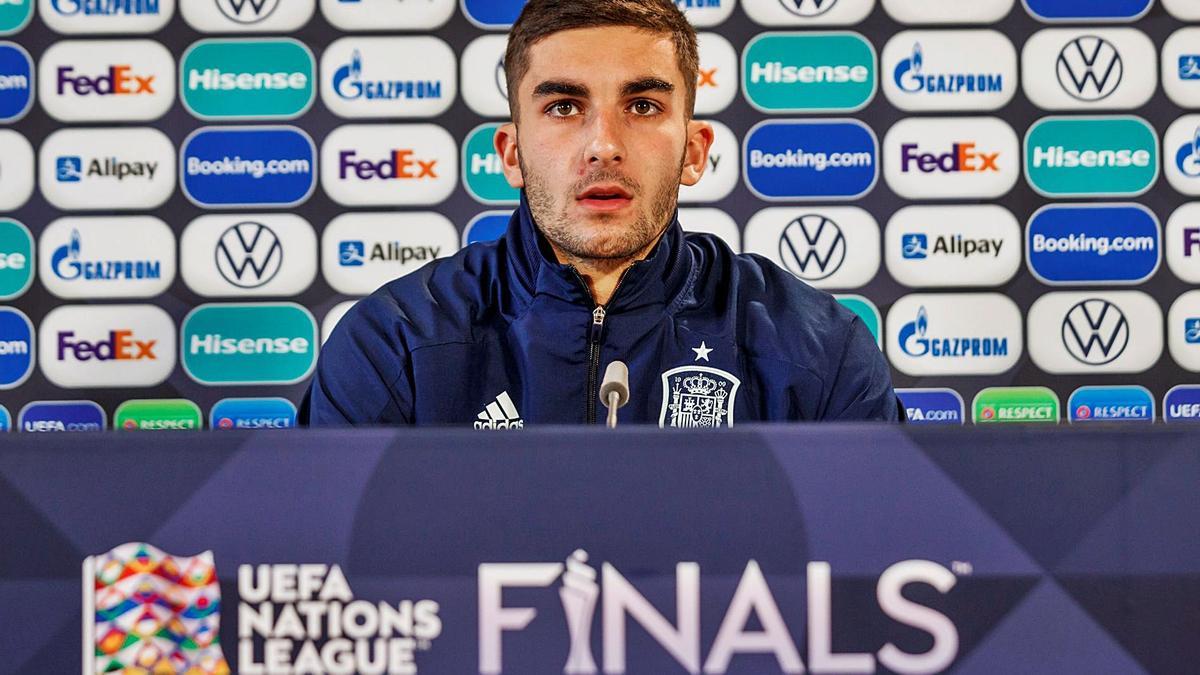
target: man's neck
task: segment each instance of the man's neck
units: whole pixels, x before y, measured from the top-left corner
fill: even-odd
[[[662,237],[658,238],[643,250],[628,258],[612,259],[581,258],[565,252],[551,242],[551,248],[560,263],[574,266],[583,279],[596,305],[607,305],[615,292],[622,276],[635,262],[645,259]]]

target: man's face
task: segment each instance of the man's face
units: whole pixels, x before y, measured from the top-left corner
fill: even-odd
[[[694,185],[702,174],[712,140],[711,126],[689,119],[686,89],[670,36],[645,32],[627,26],[562,30],[536,43],[530,50],[530,68],[511,95],[520,97],[518,126],[506,125],[498,131],[495,143],[505,163],[506,176],[513,187],[524,187],[534,220],[561,257],[589,260],[625,260],[645,255],[663,232],[677,204],[679,184]]]

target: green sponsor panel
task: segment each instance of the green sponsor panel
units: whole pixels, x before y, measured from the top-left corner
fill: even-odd
[[[292,303],[231,304],[202,305],[193,310],[184,320],[181,330],[181,359],[185,371],[197,382],[210,385],[235,384],[292,384],[307,378],[315,366],[319,341],[316,321],[307,309]]]
[[[17,297],[26,292],[32,283],[36,261],[34,257],[34,243],[31,233],[23,224],[10,219],[0,218],[0,300],[9,300]]]
[[[976,424],[1005,423],[1045,423],[1058,424],[1060,417],[1060,404],[1057,395],[1047,387],[994,387],[981,390],[976,396],[973,403],[973,419]]]
[[[299,116],[311,106],[315,96],[315,62],[312,52],[300,42],[290,39],[211,39],[198,41],[188,49],[181,60],[179,85],[182,102],[192,114],[202,119],[289,119]]]
[[[519,190],[509,185],[502,170],[501,158],[494,148],[493,142],[494,134],[500,124],[484,124],[472,131],[463,146],[462,164],[465,187],[472,197],[485,204],[506,205],[519,203]]]
[[[202,428],[202,416],[200,408],[190,400],[182,399],[143,399],[126,401],[117,408],[114,418],[114,428],[120,430],[194,430]]]
[[[874,48],[862,35],[850,32],[830,32],[826,33],[766,33],[751,40],[744,52],[742,62],[743,90],[748,101],[759,110],[766,112],[826,112],[859,110],[872,100],[877,88],[877,61]]]
[[[1031,127],[1025,137],[1025,169],[1027,180],[1035,191],[1050,197],[1123,196],[1139,195],[1149,189],[1157,180],[1159,169],[1159,151],[1158,138],[1152,127],[1142,118],[1126,116],[1107,117],[1051,117],[1040,120]]]
[[[9,0],[0,2],[0,35],[9,35],[20,31],[26,27],[31,19],[33,12],[33,0]]]
[[[877,307],[868,299],[859,295],[834,295],[838,302],[858,316],[870,331],[878,346],[882,349],[882,342],[880,329],[882,322],[881,315]]]

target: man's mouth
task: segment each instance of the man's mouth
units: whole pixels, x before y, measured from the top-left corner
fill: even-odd
[[[631,205],[633,197],[629,192],[617,185],[595,185],[576,196],[577,203],[587,209],[598,211],[615,211]]]

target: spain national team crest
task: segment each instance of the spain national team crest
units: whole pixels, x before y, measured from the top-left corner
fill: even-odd
[[[212,553],[208,552],[192,557],[171,556],[145,543],[128,543],[101,555],[87,558],[83,565],[84,601],[84,675],[120,672],[165,675],[230,675],[231,671],[222,652],[218,635],[220,604],[220,591]]]
[[[660,427],[687,428],[705,428],[732,427],[735,399],[741,380],[728,372],[712,367],[691,365],[675,368],[662,373],[663,401],[660,416]]]

